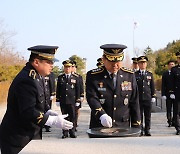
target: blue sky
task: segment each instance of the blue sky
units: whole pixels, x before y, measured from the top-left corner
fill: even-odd
[[[103,44],[110,43],[117,43],[127,45],[128,48],[124,51],[131,57],[134,57],[133,50],[133,39],[134,41],[134,48],[136,48],[140,51],[144,50],[149,45],[153,50],[157,50],[166,46],[169,42],[180,39],[180,0],[153,0],[149,1],[143,0],[0,0],[0,19],[3,19],[5,24],[7,25],[7,30],[14,31],[17,33],[12,39],[15,45],[15,51],[20,52],[27,60],[30,54],[27,48],[38,44],[53,45],[58,45],[59,49],[56,55],[56,57],[61,61],[55,64],[61,66],[62,61],[67,59],[73,55],[77,55],[83,58],[87,58],[87,70],[96,67],[96,60],[102,55],[102,51],[99,47]],[[135,29],[133,28],[134,22],[138,22],[139,26]]]

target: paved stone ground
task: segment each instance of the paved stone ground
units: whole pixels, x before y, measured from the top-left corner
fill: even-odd
[[[169,154],[171,153],[176,154],[180,154],[180,136],[175,135],[175,129],[172,127],[167,127],[166,112],[158,112],[152,113],[152,126],[151,130],[152,136],[150,137],[138,137],[116,138],[89,138],[86,132],[88,128],[90,112],[89,106],[85,102],[81,108],[81,112],[79,120],[79,125],[77,133],[77,138],[73,139],[71,138],[61,139],[62,134],[60,129],[55,128],[51,128],[51,132],[47,133],[48,132],[43,132],[43,140],[34,140],[29,143],[20,153],[25,154],[95,154],[93,153],[100,154],[120,153],[123,154],[142,154],[140,153],[153,154],[157,153],[160,154]],[[5,107],[0,106],[0,120],[5,110]],[[53,105],[53,110],[60,112],[59,108]],[[161,111],[160,109],[157,110]]]

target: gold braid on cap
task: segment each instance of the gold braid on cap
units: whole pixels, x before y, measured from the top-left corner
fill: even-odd
[[[42,57],[45,58],[49,59],[53,59],[54,58],[54,54],[43,53],[35,51],[31,51],[32,53],[37,54]]]
[[[108,53],[105,51],[104,50],[104,54],[106,58],[110,61],[115,61],[113,60],[122,61],[124,57],[124,52],[123,52],[116,54]]]

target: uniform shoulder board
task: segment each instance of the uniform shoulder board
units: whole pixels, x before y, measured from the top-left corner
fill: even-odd
[[[33,69],[31,69],[29,73],[29,76],[33,79],[37,78],[36,77],[36,71]]]
[[[91,70],[91,74],[96,74],[100,73],[104,71],[104,68],[102,67],[98,67],[100,68],[93,69]]]
[[[75,77],[79,77],[79,74],[75,73],[71,74],[75,76]]]
[[[147,70],[146,71],[151,74],[152,74],[152,72]]]
[[[59,76],[62,76],[66,73],[60,73]]]
[[[133,73],[135,72],[133,70],[128,68],[123,67],[120,69],[126,72]]]

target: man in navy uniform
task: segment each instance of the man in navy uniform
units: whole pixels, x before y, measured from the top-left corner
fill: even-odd
[[[133,62],[132,67],[134,72],[138,71],[139,69],[138,62],[136,57],[133,57],[132,60]]]
[[[76,76],[78,80],[80,88],[80,92],[79,90],[80,94],[80,101],[78,102],[76,102],[75,107],[75,116],[76,118],[75,123],[75,127],[79,126],[78,125],[78,120],[80,113],[80,108],[82,107],[82,103],[84,100],[84,85],[82,76],[76,72],[77,66],[77,65],[76,61],[71,61],[72,65],[72,71],[71,69],[72,75],[73,73],[75,77]],[[76,127],[75,130],[77,131]]]
[[[180,120],[179,122],[180,114],[179,116],[180,112],[180,52],[177,52],[176,54],[177,58],[177,62],[178,64],[176,66],[171,69],[172,75],[173,81],[172,79],[173,88],[173,92],[170,96],[171,99],[175,99],[174,108],[173,117],[174,117],[176,132],[177,130],[176,135],[179,135],[180,133]]]
[[[54,125],[59,128],[67,129],[71,129],[73,124],[70,122],[64,119],[65,115],[59,115],[54,111],[48,110],[48,106],[46,103],[44,83],[44,77],[50,74],[53,67],[54,57],[55,52],[58,47],[56,46],[45,46],[41,45],[39,46],[35,46],[27,49],[31,51],[29,61],[26,65],[15,78],[12,83],[9,90],[7,102],[7,109],[1,124],[0,130],[1,150],[1,154],[16,154],[20,152],[32,139],[42,139],[42,128],[44,124],[50,126]]]
[[[73,123],[73,128],[68,131],[68,130],[63,130],[63,135],[62,137],[63,139],[68,137],[68,132],[71,138],[76,138],[75,129],[75,119],[76,121],[75,112],[75,108],[76,102],[79,102],[80,100],[80,94],[79,89],[80,91],[79,83],[77,77],[73,74],[71,72],[72,62],[69,60],[65,60],[67,61],[63,61],[64,69],[64,73],[58,76],[57,86],[56,93],[56,102],[60,104],[62,114],[68,114],[69,116],[67,119]]]
[[[139,93],[140,113],[141,111],[141,135],[144,135],[145,132],[145,136],[151,136],[150,130],[151,124],[151,117],[152,103],[154,103],[156,101],[155,96],[156,98],[155,89],[153,75],[152,73],[146,70],[147,66],[147,64],[148,58],[145,56],[139,56],[138,59],[139,71],[135,72],[135,74],[137,82]],[[143,128],[143,118],[145,123],[145,128]],[[144,114],[144,119],[143,117]]]
[[[171,68],[175,66],[175,62],[171,60],[169,61],[168,62],[168,70],[163,73],[162,78],[162,83],[161,90],[162,100],[163,98],[166,102],[166,112],[168,127],[172,127],[170,126],[174,125],[173,117],[172,114],[172,110],[174,103],[174,99],[172,99],[170,98],[170,94],[174,93],[173,92],[172,80],[173,80],[171,73]]]
[[[124,53],[123,51],[126,47],[125,45],[115,44],[106,44],[99,47],[103,50],[103,60],[104,66],[100,68],[94,69],[87,73],[86,82],[86,93],[87,101],[91,109],[90,128],[103,127],[133,127],[139,127],[141,122],[140,121],[140,114],[138,94],[137,85],[133,71],[122,67],[122,61],[124,57]]]

